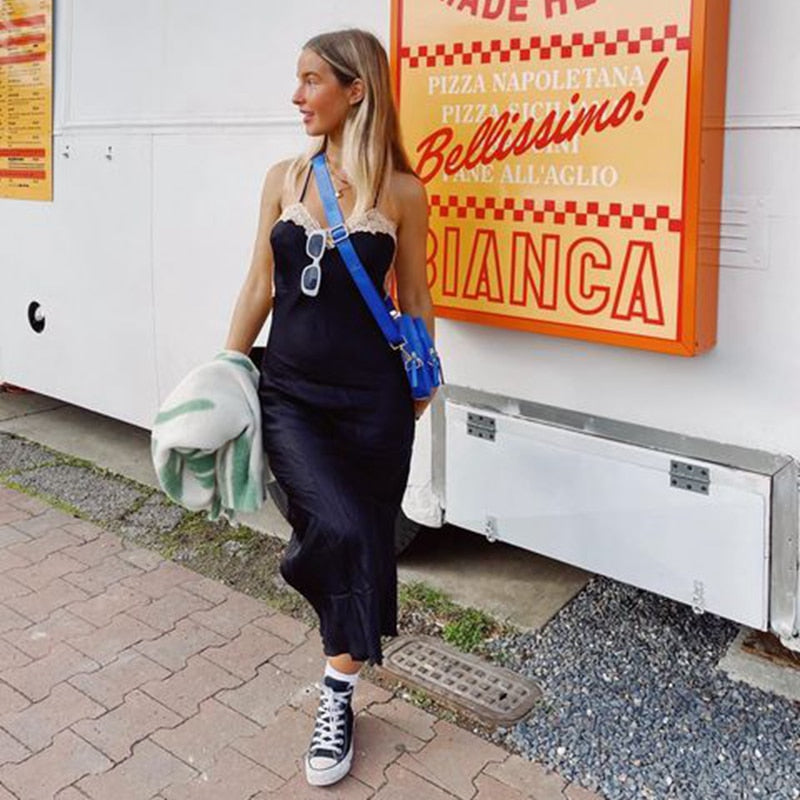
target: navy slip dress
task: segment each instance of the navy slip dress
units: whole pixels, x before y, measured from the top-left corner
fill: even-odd
[[[303,205],[310,171],[298,202],[286,208],[271,231],[275,292],[270,333],[261,366],[260,393],[264,444],[271,470],[286,495],[292,535],[280,565],[282,577],[311,603],[319,616],[324,655],[350,654],[354,659],[378,664],[382,662],[381,635],[397,635],[397,576],[393,529],[407,482],[414,434],[414,407],[400,355],[388,345],[335,248],[327,248],[321,260],[322,277],[318,296],[309,298],[300,291],[300,274],[310,260],[306,253],[307,232],[321,227]],[[351,240],[374,285],[381,291],[396,248],[394,224],[374,208],[348,223]]]

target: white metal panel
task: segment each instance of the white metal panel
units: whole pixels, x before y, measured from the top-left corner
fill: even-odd
[[[60,134],[66,117],[66,101],[69,91],[69,77],[71,58],[71,0],[65,0],[53,4],[53,32],[54,48],[52,56],[53,64],[53,130],[56,135]]]
[[[47,374],[47,367],[54,366],[46,356],[51,344],[33,331],[27,322],[27,307],[33,301],[39,302],[46,311],[51,307],[56,292],[54,284],[54,265],[59,263],[57,242],[54,233],[60,208],[51,203],[25,202],[0,198],[0,309],[0,380],[10,380],[24,385],[26,378],[35,380],[37,387],[46,392],[49,386],[61,379],[57,374]],[[54,188],[56,196],[60,196],[60,165],[55,163]]]
[[[296,59],[302,43],[315,33],[350,26],[367,27],[382,36],[388,45],[389,3],[360,2],[307,2],[279,5],[258,0],[228,0],[223,5],[192,0],[65,0],[65,15],[72,32],[67,124],[174,122],[257,120],[296,116],[289,98],[294,88]]]
[[[54,204],[5,201],[2,207],[4,229],[15,233],[2,239],[3,286],[1,335],[3,377],[16,383],[138,425],[149,423],[156,398],[150,259],[150,137],[55,137]],[[46,316],[46,329],[38,336],[28,326],[26,311],[30,301],[39,301]]]
[[[121,0],[65,0],[63,10],[71,37],[63,42],[56,42],[56,49],[67,49],[69,55],[66,106],[66,122],[139,121],[153,118],[160,105],[159,78],[163,56],[163,0],[138,0],[134,3]]]
[[[497,439],[493,442],[467,435],[467,407],[447,402],[446,517],[449,522],[476,532],[486,532],[487,520],[494,517],[498,539],[655,592],[761,629],[767,626],[769,478],[698,462],[711,470],[711,485],[708,497],[670,486],[671,455],[523,420],[496,415]]]
[[[701,210],[700,227],[700,246],[706,258],[718,258],[720,267],[748,269],[767,269],[769,265],[768,255],[769,225],[765,199],[754,197],[735,197],[727,196],[722,199],[721,208]],[[717,214],[719,214],[719,228],[717,228]]]
[[[795,0],[769,0],[763,3],[752,0],[731,0],[730,48],[727,114],[730,124],[800,124],[800,82],[796,79],[800,69],[800,52],[797,45],[800,8]]]
[[[197,134],[157,136],[154,142],[154,293],[159,389],[162,400],[191,367],[214,356],[224,345],[234,304],[250,263],[257,228],[262,182],[270,164],[302,148],[302,141],[292,136]]]
[[[160,79],[162,87],[162,113],[166,116],[227,118],[294,115],[290,97],[294,87],[296,60],[301,46],[312,34],[349,24],[367,26],[384,23],[386,18],[380,3],[301,3],[278,5],[257,0],[229,0],[222,6],[212,3],[198,3],[194,0],[168,0],[162,3],[165,40],[168,44],[164,52],[163,70]]]

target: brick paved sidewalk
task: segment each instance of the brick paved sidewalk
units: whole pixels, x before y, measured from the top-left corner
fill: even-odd
[[[259,602],[141,548],[130,548],[116,536],[19,493],[0,488],[0,800],[86,800],[151,800],[258,799],[444,800],[450,798],[485,800],[590,800],[596,796],[465,731],[401,701],[385,690],[361,680],[356,695],[356,753],[351,776],[330,789],[309,789],[301,770],[301,759],[310,735],[322,663],[319,633]]]

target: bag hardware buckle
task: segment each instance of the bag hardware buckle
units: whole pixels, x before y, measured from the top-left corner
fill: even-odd
[[[337,245],[349,237],[349,233],[344,222],[329,229],[329,238],[333,245]]]

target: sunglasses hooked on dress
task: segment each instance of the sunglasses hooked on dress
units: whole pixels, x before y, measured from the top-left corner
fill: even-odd
[[[325,252],[327,241],[327,233],[323,230],[313,230],[307,234],[306,247],[306,254],[312,259],[311,263],[305,266],[301,274],[301,292],[310,297],[317,297],[320,288],[322,272],[321,267],[321,260]]]

